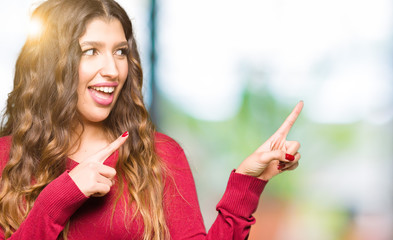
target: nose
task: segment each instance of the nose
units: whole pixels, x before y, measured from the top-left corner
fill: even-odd
[[[104,59],[102,67],[100,72],[101,76],[107,78],[111,79],[115,79],[117,78],[119,74],[117,66],[116,60],[112,54],[107,54],[109,55],[105,55],[105,59]]]

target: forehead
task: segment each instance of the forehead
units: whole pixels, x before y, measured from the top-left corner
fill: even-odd
[[[117,42],[126,40],[125,34],[122,26],[119,20],[115,18],[106,19],[100,18],[95,18],[87,23],[85,33],[80,37],[79,42],[88,41],[113,41]]]

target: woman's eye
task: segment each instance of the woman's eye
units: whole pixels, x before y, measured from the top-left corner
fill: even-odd
[[[115,55],[122,56],[124,56],[128,54],[128,49],[126,48],[121,48],[123,49],[119,49],[115,51]]]
[[[83,51],[82,55],[83,54],[84,55],[91,56],[95,55],[96,51],[95,49],[90,49]]]

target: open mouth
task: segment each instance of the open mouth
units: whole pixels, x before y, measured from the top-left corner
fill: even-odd
[[[89,89],[93,89],[93,90],[101,92],[110,94],[114,92],[115,88],[116,87],[97,87],[91,86],[93,87],[89,87]]]
[[[113,99],[113,94],[115,90],[115,87],[102,87],[92,86],[88,88],[91,96],[95,102],[101,105],[109,105],[112,103]]]

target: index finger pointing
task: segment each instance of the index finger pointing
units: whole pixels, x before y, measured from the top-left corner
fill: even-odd
[[[122,145],[123,145],[128,137],[128,132],[125,132],[125,133],[107,146],[103,149],[96,153],[96,157],[98,157],[100,163],[102,163],[114,152]]]
[[[295,107],[292,111],[290,115],[288,116],[284,122],[276,132],[275,134],[280,134],[286,136],[289,132],[291,128],[295,122],[300,113],[302,109],[304,104],[303,101],[300,101]]]

